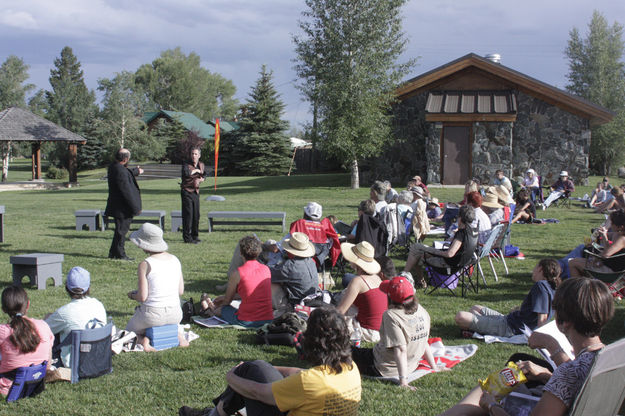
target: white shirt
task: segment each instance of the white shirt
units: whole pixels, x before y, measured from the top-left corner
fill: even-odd
[[[145,260],[150,266],[150,273],[146,276],[148,284],[148,295],[144,305],[154,307],[180,307],[179,289],[180,281],[182,277],[181,263],[175,256],[171,255],[167,258],[156,258],[152,255]]]

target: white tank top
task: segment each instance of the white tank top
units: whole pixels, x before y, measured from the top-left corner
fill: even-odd
[[[154,307],[173,307],[180,306],[179,293],[179,284],[182,277],[181,265],[177,257],[171,255],[167,258],[156,258],[152,256],[145,259],[150,267],[150,273],[146,276],[148,285],[148,295],[144,305]]]

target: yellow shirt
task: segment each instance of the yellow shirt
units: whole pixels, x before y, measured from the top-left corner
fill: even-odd
[[[272,392],[278,407],[281,411],[289,411],[289,415],[296,416],[328,415],[345,416],[357,415],[359,403],[361,398],[361,377],[356,365],[351,366],[343,365],[343,371],[339,374],[334,373],[326,366],[317,366],[272,383]]]

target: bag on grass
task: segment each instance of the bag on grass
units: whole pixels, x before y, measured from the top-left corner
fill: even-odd
[[[294,337],[298,332],[304,332],[306,329],[306,321],[300,316],[293,312],[287,312],[279,317],[275,318],[271,323],[259,329],[256,334],[256,340],[258,344],[273,345],[295,346]]]
[[[182,323],[184,324],[191,323],[191,320],[192,316],[196,315],[193,300],[193,298],[189,298],[189,300],[184,302],[182,306],[182,312],[183,316],[181,322]]]
[[[520,248],[512,245],[506,245],[504,249],[504,256],[507,257],[515,257],[519,255],[520,253]]]

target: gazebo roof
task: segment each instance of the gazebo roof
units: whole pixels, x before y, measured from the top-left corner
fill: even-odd
[[[16,107],[10,107],[0,112],[0,141],[26,141],[30,142],[57,141],[72,143],[85,143],[86,139],[50,121],[38,116],[27,110]]]

